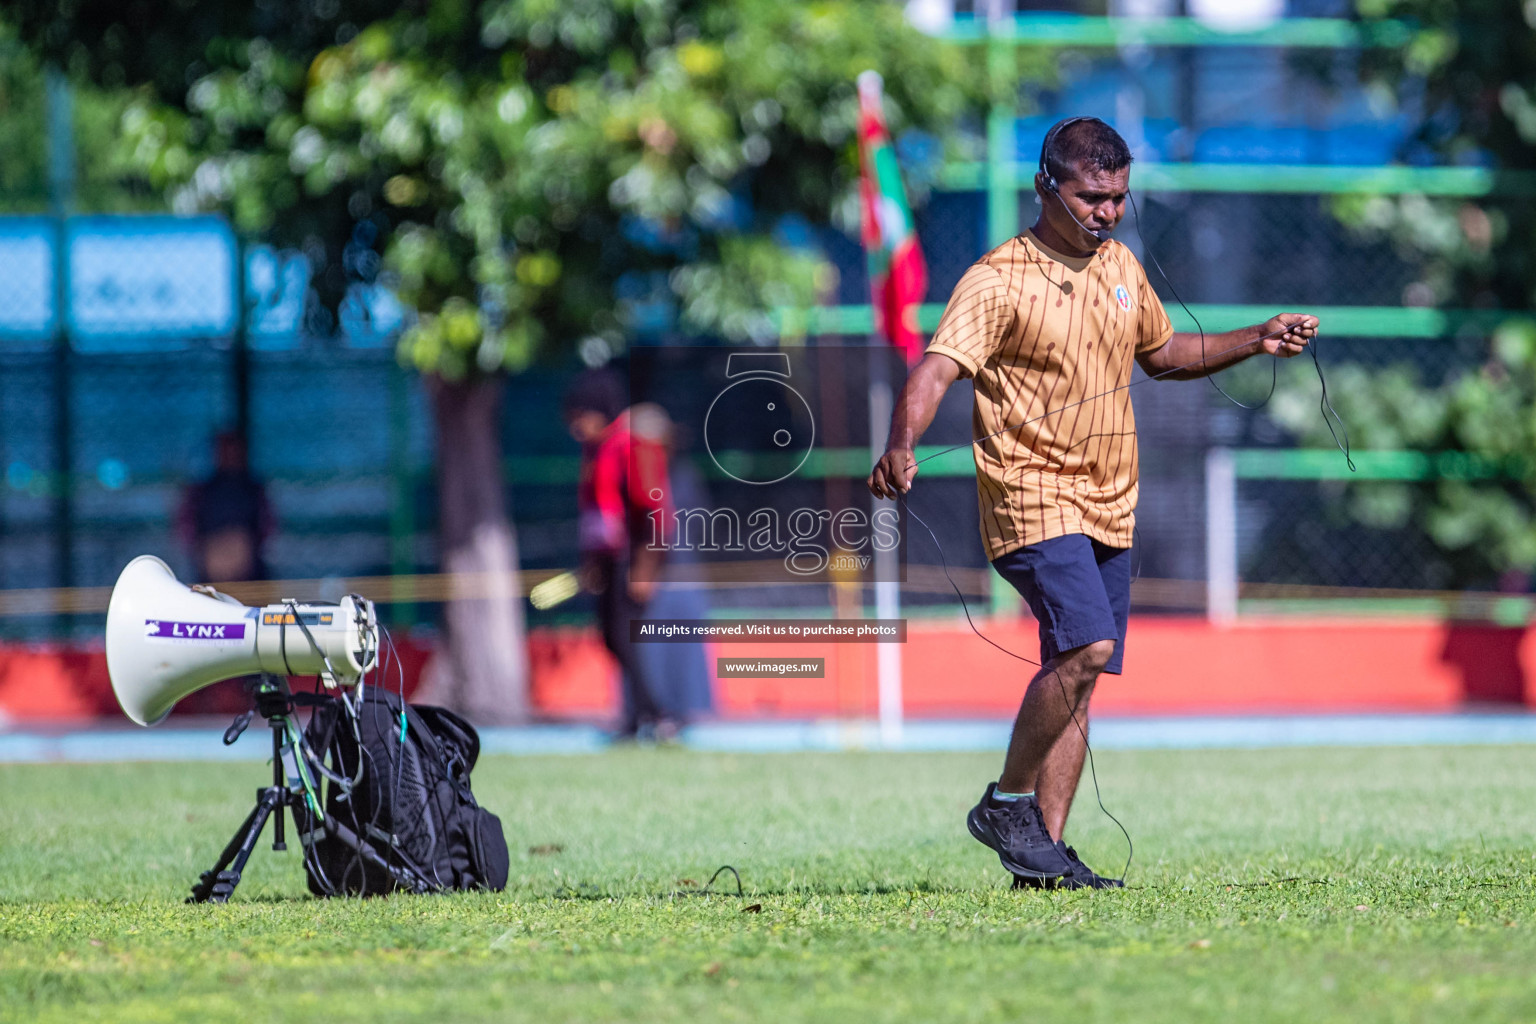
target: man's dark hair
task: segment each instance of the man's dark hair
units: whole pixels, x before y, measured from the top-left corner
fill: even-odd
[[[564,413],[568,417],[589,411],[599,412],[610,422],[619,416],[628,405],[627,389],[624,381],[619,374],[609,368],[598,368],[584,371],[573,380],[566,392],[564,400]]]
[[[1073,178],[1081,172],[1093,171],[1116,172],[1128,166],[1133,162],[1132,153],[1122,137],[1109,124],[1097,119],[1085,119],[1067,125],[1055,134],[1045,155],[1046,172],[1059,182]]]

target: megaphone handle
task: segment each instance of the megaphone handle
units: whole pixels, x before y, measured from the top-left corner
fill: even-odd
[[[230,747],[245,732],[254,715],[254,710],[247,710],[236,717],[232,723],[226,730],[223,736],[223,744]]]

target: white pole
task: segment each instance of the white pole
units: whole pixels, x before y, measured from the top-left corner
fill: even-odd
[[[1232,452],[1224,448],[1213,448],[1208,451],[1206,461],[1207,612],[1209,621],[1218,625],[1229,625],[1236,620],[1238,597],[1238,560],[1236,483],[1235,464]]]
[[[881,746],[889,748],[899,747],[902,740],[904,714],[901,645],[893,642],[878,642],[877,647],[877,668]],[[876,582],[876,602],[877,618],[894,619],[900,616],[899,584],[894,581]],[[894,566],[893,553],[885,557]]]
[[[901,745],[903,726],[903,696],[901,646],[895,643],[876,642],[879,730],[881,746],[895,749]],[[871,345],[869,365],[870,370],[869,399],[871,464],[882,456],[894,405],[892,385],[884,375],[882,361],[889,353],[881,346]],[[878,548],[874,552],[876,617],[883,619],[900,618],[900,589],[896,580],[898,569],[897,550],[883,551]]]

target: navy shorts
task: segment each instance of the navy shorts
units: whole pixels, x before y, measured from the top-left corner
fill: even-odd
[[[1120,675],[1130,600],[1132,549],[1112,547],[1081,534],[1070,534],[1027,546],[994,559],[992,566],[1023,596],[1039,623],[1042,663],[1047,663],[1063,652],[1102,640],[1116,640],[1116,648],[1104,671]]]

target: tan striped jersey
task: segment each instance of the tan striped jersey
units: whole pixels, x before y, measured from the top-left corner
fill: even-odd
[[[1173,335],[1171,323],[1137,259],[1123,244],[1108,240],[1091,257],[1070,257],[1047,248],[1029,231],[983,256],[958,282],[928,350],[953,358],[974,382],[973,436],[986,439],[972,446],[977,473],[982,537],[990,559],[1054,537],[1078,533],[1121,548],[1132,546],[1138,475],[1137,446],[1130,391],[1102,394],[1131,382],[1134,355],[1161,348]]]

